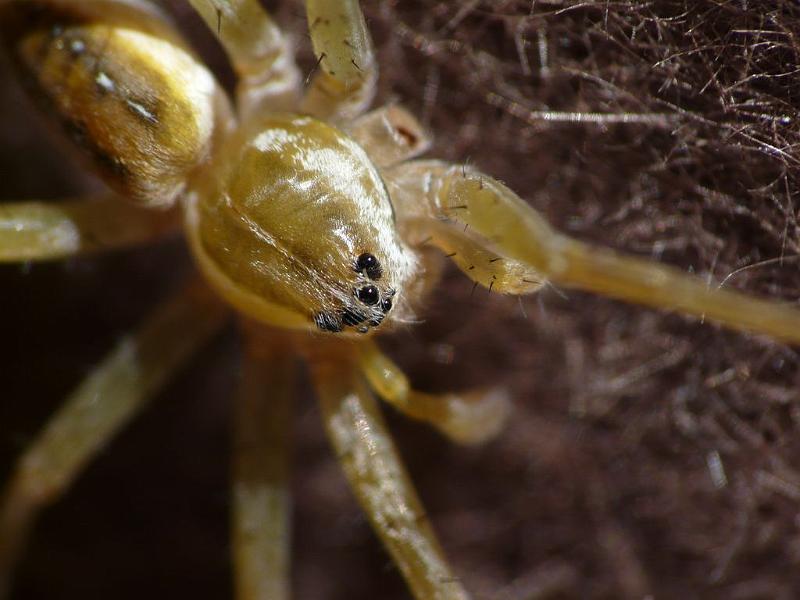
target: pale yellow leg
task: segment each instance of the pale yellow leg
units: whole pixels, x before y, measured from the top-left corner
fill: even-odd
[[[237,100],[240,113],[245,117],[257,113],[265,108],[271,110],[289,110],[296,107],[302,84],[300,72],[294,61],[292,46],[257,0],[190,0],[191,4],[218,38],[228,54],[239,79],[237,91]]]
[[[232,529],[236,594],[237,600],[287,600],[290,596],[290,498],[288,465],[291,399],[295,360],[260,334],[251,334],[247,339],[246,357],[241,390],[235,416]]]
[[[498,242],[498,232],[485,232],[475,224],[475,220],[499,218],[497,229],[508,226],[509,211],[495,210],[494,203],[490,208],[491,214],[475,214],[476,207],[468,204],[463,197],[449,195],[452,180],[476,175],[471,169],[433,160],[421,160],[402,164],[386,171],[386,182],[398,216],[398,224],[411,244],[430,243],[442,250],[463,272],[480,285],[499,293],[524,294],[538,291],[546,281],[541,271],[524,262],[511,258]],[[481,174],[480,185],[499,185],[495,180]],[[515,209],[533,211],[521,202]]]
[[[462,599],[468,596],[451,572],[383,421],[378,406],[360,375],[354,357],[342,357],[327,362],[315,361],[313,373],[327,432],[355,494],[385,546],[404,576],[415,598],[422,600]]]
[[[195,283],[186,288],[159,308],[145,323],[139,332],[126,338],[98,365],[72,394],[18,461],[11,479],[0,498],[0,598],[8,591],[12,569],[23,547],[26,536],[39,510],[44,506],[55,501],[80,473],[84,467],[126,423],[132,419],[161,387],[223,324],[227,310],[204,285]]]
[[[387,174],[388,185],[402,226],[420,236],[428,236],[431,242],[448,252],[461,268],[478,283],[504,293],[523,293],[535,290],[545,281],[594,292],[628,301],[711,319],[732,328],[765,334],[782,341],[800,344],[800,310],[733,291],[712,289],[703,281],[674,268],[643,259],[625,256],[611,250],[592,246],[569,238],[554,231],[537,212],[501,183],[473,169],[434,161],[418,161],[400,165]]]
[[[0,262],[9,262],[56,259],[143,244],[180,230],[180,216],[176,210],[166,212],[141,208],[132,205],[115,196],[105,196],[96,198],[71,200],[58,202],[25,202],[0,204]]]
[[[368,341],[360,345],[359,364],[370,385],[381,397],[407,416],[430,423],[452,439],[460,443],[470,444],[483,442],[497,435],[507,421],[511,406],[507,394],[498,388],[461,394],[428,394],[412,390],[407,378],[396,364],[383,354],[374,342]]]
[[[374,97],[378,70],[371,39],[358,0],[306,0],[308,26],[315,54],[318,59],[317,69],[302,104],[302,111],[328,120],[346,120],[354,118],[368,108]]]
[[[363,115],[350,122],[343,124],[344,130],[363,147],[375,165],[381,168],[386,168],[424,153],[431,147],[432,139],[413,115],[398,105],[387,105]]]

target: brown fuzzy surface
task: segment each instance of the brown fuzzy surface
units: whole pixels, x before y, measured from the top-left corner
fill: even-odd
[[[399,445],[456,572],[476,598],[794,598],[800,596],[800,358],[794,349],[706,324],[572,291],[550,289],[521,301],[477,290],[453,269],[429,302],[425,323],[380,341],[420,388],[435,392],[501,383],[514,395],[515,417],[498,439],[480,448],[455,447],[421,425],[389,415]],[[717,283],[795,304],[800,293],[796,195],[800,170],[800,8],[786,1],[659,0],[655,2],[465,0],[458,2],[376,0],[363,2],[379,52],[381,101],[396,100],[411,108],[437,136],[432,156],[471,163],[502,180],[570,235],[675,265]],[[228,416],[238,374],[238,344],[230,330],[200,355],[84,474],[66,497],[43,515],[19,574],[14,600],[116,598],[231,598],[227,532]],[[88,369],[192,267],[180,241],[136,251],[54,264],[0,267],[0,358],[0,477],[4,478],[15,456]],[[302,386],[295,417],[293,586],[299,599],[404,599],[409,595],[356,505],[327,446],[307,384]],[[0,199],[61,197],[90,187],[46,136],[17,89],[0,85]],[[297,34],[305,65],[309,62],[300,2],[276,3],[279,20]],[[220,59],[204,31],[196,35],[216,66]],[[187,7],[174,1],[176,13],[189,20]]]

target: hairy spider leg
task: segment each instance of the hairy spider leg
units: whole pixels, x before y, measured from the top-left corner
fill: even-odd
[[[205,285],[195,282],[182,289],[157,309],[136,333],[125,337],[117,346],[89,375],[68,398],[60,410],[51,417],[39,435],[18,459],[12,477],[0,498],[0,599],[9,593],[11,573],[39,510],[57,500],[79,475],[83,469],[126,424],[132,419],[161,388],[224,324],[228,310]]]
[[[451,254],[457,265],[478,284],[501,293],[517,294],[535,291],[547,281],[653,307],[711,319],[730,328],[764,334],[785,342],[800,343],[800,311],[778,303],[751,297],[739,292],[710,288],[706,283],[675,268],[590,245],[564,236],[552,229],[537,212],[503,184],[472,168],[435,161],[414,161],[395,167],[388,175],[388,184],[401,220],[413,225],[410,229],[424,231],[432,244]]]
[[[232,497],[232,530],[236,596],[239,600],[287,600],[290,596],[290,537],[289,442],[291,405],[296,362],[292,356],[272,341],[269,334],[259,324],[248,322],[243,325],[245,340],[245,362],[234,419],[234,437]]]
[[[502,429],[510,414],[511,404],[506,392],[499,388],[477,390],[462,394],[429,394],[413,390],[407,378],[400,368],[370,340],[359,345],[359,365],[371,388],[383,399],[406,416],[429,423],[456,442],[466,444],[482,443],[497,435]]]
[[[56,203],[33,201],[0,203],[0,262],[11,262],[59,259],[145,244],[180,231],[181,220],[177,210],[155,211],[141,208],[125,202],[113,194],[103,196],[68,200]]]
[[[378,73],[372,42],[358,0],[305,0],[309,31],[318,63],[309,87],[301,104],[301,111],[323,119],[344,120],[355,117],[368,108],[374,97]],[[241,112],[246,115],[257,113],[260,107],[267,107],[273,110],[294,108],[301,82],[298,70],[291,55],[291,47],[276,25],[256,0],[189,0],[218,38],[226,50],[240,79],[238,95]]]
[[[326,120],[341,121],[353,118],[364,112],[370,105],[375,95],[378,72],[378,68],[371,39],[358,0],[306,0],[308,26],[314,51],[318,61],[315,73],[301,105],[301,111]]]
[[[189,0],[194,9],[198,12],[227,52],[238,78],[236,97],[240,114],[244,119],[249,115],[262,113],[265,108],[271,110],[289,110],[296,107],[299,99],[302,82],[301,74],[294,60],[294,50],[291,43],[257,0]]]
[[[376,402],[359,370],[358,360],[352,348],[340,348],[336,354],[329,353],[312,361],[312,371],[327,433],[353,490],[379,536],[409,585],[415,598],[430,600],[456,600],[468,597],[460,582],[452,573],[386,428]]]

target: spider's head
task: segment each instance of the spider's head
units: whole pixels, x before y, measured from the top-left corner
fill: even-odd
[[[203,176],[187,209],[193,248],[210,282],[238,309],[270,325],[346,334],[364,334],[407,312],[403,296],[417,270],[416,257],[401,240],[395,225],[395,215],[384,183],[363,149],[339,130],[313,118],[296,115],[272,115],[251,124],[227,140],[208,173]]]

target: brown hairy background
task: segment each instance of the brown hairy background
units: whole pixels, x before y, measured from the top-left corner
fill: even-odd
[[[390,424],[456,572],[477,598],[793,598],[800,595],[800,437],[798,354],[794,349],[699,322],[555,287],[521,301],[478,290],[453,269],[430,301],[425,323],[381,340],[420,388],[434,392],[500,383],[513,392],[516,413],[500,438],[480,448],[457,448],[426,428],[389,413]],[[718,283],[796,304],[800,289],[796,208],[799,166],[797,108],[800,103],[800,7],[781,0],[536,1],[524,0],[404,1],[364,1],[382,67],[380,101],[399,101],[416,112],[438,137],[432,155],[473,164],[504,181],[570,235],[679,266]],[[228,413],[238,374],[238,346],[232,328],[206,349],[84,474],[64,500],[43,515],[19,575],[15,599],[231,597],[227,528]],[[51,264],[1,267],[0,474],[88,369],[191,269],[180,240],[141,250]],[[297,599],[407,598],[404,585],[355,504],[326,444],[307,385],[302,382],[294,429],[294,588]],[[4,70],[0,90],[0,198],[55,198],[93,188],[51,142]],[[217,47],[183,3],[168,4],[227,82],[229,76]],[[305,36],[302,4],[275,2],[277,18],[296,35],[307,70],[313,62]]]

